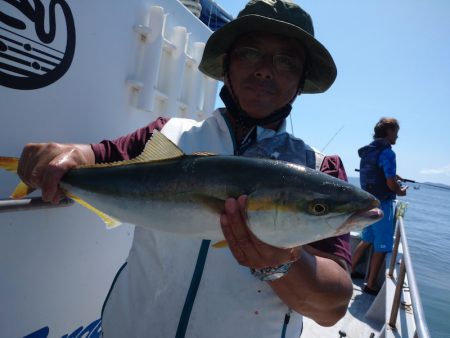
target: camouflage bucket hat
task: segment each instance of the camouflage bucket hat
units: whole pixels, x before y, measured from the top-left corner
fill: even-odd
[[[326,91],[333,83],[337,74],[336,66],[328,50],[318,41],[314,37],[314,31],[311,16],[301,8],[293,2],[278,0],[251,0],[239,14],[236,19],[226,24],[211,35],[207,42],[199,68],[203,73],[217,80],[223,80],[223,57],[237,38],[248,32],[260,31],[278,34],[296,39],[303,45],[307,52],[306,71],[306,76],[303,93],[320,93]]]

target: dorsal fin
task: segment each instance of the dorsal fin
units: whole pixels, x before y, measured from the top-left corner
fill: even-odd
[[[79,166],[79,168],[90,168],[111,167],[131,164],[144,163],[169,159],[177,158],[185,155],[183,151],[169,139],[159,131],[155,130],[150,140],[148,140],[141,154],[134,158],[129,160],[119,161],[107,163],[102,163],[91,165],[87,165]]]
[[[134,159],[138,162],[145,162],[161,160],[180,157],[184,155],[184,152],[176,145],[164,135],[160,131],[155,130],[150,140],[147,142],[143,151],[139,156]]]

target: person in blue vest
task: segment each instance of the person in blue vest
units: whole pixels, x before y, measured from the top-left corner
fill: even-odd
[[[360,183],[362,188],[377,197],[380,201],[384,216],[381,220],[364,229],[361,234],[361,241],[356,248],[352,258],[352,278],[364,278],[365,276],[355,271],[355,269],[364,252],[372,245],[374,250],[370,263],[370,265],[367,283],[363,290],[367,293],[375,295],[378,293],[377,279],[378,273],[384,261],[386,253],[391,251],[393,246],[394,217],[393,202],[396,196],[405,196],[407,187],[399,185],[398,181],[404,180],[396,174],[396,156],[392,148],[398,138],[399,124],[395,118],[381,118],[374,128],[373,142],[359,149],[358,153],[361,159],[360,164]]]

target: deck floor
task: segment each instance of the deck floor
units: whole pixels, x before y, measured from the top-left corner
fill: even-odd
[[[363,280],[353,280],[353,295],[346,315],[337,323],[331,327],[321,327],[309,318],[304,317],[304,326],[302,338],[314,338],[318,337],[323,338],[338,338],[342,337],[351,338],[363,338],[378,337],[383,325],[383,323],[372,321],[364,317],[366,313],[375,298],[374,296],[362,292],[363,285]],[[344,333],[346,335],[342,335],[340,332]],[[373,332],[374,336],[370,336]]]

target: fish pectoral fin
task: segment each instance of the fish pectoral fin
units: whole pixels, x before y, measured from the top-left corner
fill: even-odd
[[[217,249],[226,248],[228,247],[228,244],[226,240],[222,240],[217,242],[213,244],[212,243],[212,247]]]
[[[80,198],[73,194],[66,191],[65,192],[66,196],[93,212],[101,218],[104,222],[107,228],[110,229],[114,228],[120,225],[121,223],[120,221],[106,214],[99,210]]]
[[[204,206],[210,210],[215,213],[220,214],[224,211],[225,200],[224,199],[209,195],[201,194],[196,194],[193,198],[200,202],[200,204]]]
[[[0,168],[13,173],[17,173],[19,158],[11,157],[0,157]],[[30,187],[23,182],[21,180],[13,192],[10,197],[14,199],[20,199],[27,196],[28,195],[36,189]]]
[[[266,211],[273,210],[278,202],[278,196],[275,195],[273,191],[267,190],[258,190],[254,191],[248,195],[247,212],[260,211]]]

